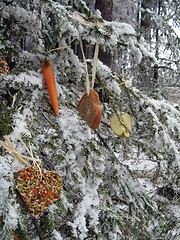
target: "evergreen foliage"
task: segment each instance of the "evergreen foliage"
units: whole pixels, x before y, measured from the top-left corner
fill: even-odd
[[[0,148],[0,216],[4,217],[0,225],[0,240],[12,240],[14,232],[22,240],[35,239],[68,240],[85,239],[112,240],[126,239],[130,240],[151,239],[173,239],[178,240],[180,236],[180,215],[179,211],[180,197],[179,184],[180,174],[179,140],[180,134],[180,114],[178,104],[165,100],[159,92],[154,90],[143,92],[131,84],[137,82],[138,69],[145,57],[150,62],[149,73],[157,60],[155,51],[148,45],[143,36],[128,23],[120,22],[107,22],[102,19],[99,11],[92,11],[83,0],[74,1],[54,0],[8,1],[0,1],[0,59],[6,60],[10,67],[10,71],[6,74],[0,74],[0,139],[4,135],[8,135],[16,149],[26,155],[23,144],[17,140],[18,133],[25,143],[32,146],[33,154],[39,158],[44,169],[54,171],[61,175],[63,180],[63,190],[61,198],[49,207],[46,212],[34,218],[26,210],[17,192],[14,174],[24,167],[11,155]],[[115,61],[111,69],[98,60],[95,88],[99,94],[103,111],[103,118],[100,128],[96,130],[91,130],[78,114],[76,107],[85,90],[85,71],[79,48],[79,39],[82,38],[86,52],[88,68],[92,69],[92,51],[98,36],[100,42],[100,46],[103,51],[111,53],[121,53],[122,66]],[[59,104],[60,116],[55,118],[42,78],[41,65],[46,54],[52,61],[56,80]],[[132,135],[128,138],[119,138],[112,132],[109,122],[111,115],[115,112],[127,112],[131,115],[133,123]],[[77,13],[83,17],[91,26],[82,23],[78,20]],[[126,82],[120,73],[124,67]],[[97,24],[102,22],[107,25],[99,27]],[[153,12],[146,9],[151,16],[155,16]],[[64,45],[62,50],[53,50]],[[166,33],[170,30],[163,25]],[[158,24],[158,20],[154,18],[154,24]]]

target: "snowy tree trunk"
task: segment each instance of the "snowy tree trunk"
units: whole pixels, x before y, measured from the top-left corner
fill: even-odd
[[[106,20],[111,21],[112,19],[112,12],[113,4],[113,0],[96,0],[95,7],[95,8],[100,10],[102,14],[102,17]]]
[[[112,19],[112,15],[113,1],[111,0],[96,0],[95,7],[96,9],[100,10],[101,13],[103,18],[106,20],[111,21]],[[111,54],[106,52],[104,52],[100,47],[99,54],[99,58],[102,62],[108,66],[111,66],[112,60]]]
[[[159,35],[159,28],[156,28],[155,33],[155,42],[156,40],[155,45],[156,43],[155,48],[155,55],[158,60],[159,56],[159,40],[160,42]],[[153,76],[154,80],[154,84],[158,85],[157,84],[159,76],[158,69],[158,64],[155,64],[154,67],[154,78]],[[160,16],[161,12],[161,2],[163,1],[159,0],[158,2],[157,11],[157,15]]]
[[[179,206],[180,196],[179,185],[180,160],[179,156],[180,114],[178,105],[165,100],[162,93],[155,94],[149,91],[149,86],[154,75],[154,71],[152,59],[155,53],[159,60],[162,53],[163,39],[171,56],[166,56],[168,62],[178,65],[179,49],[177,38],[170,34],[171,30],[165,22],[158,26],[156,1],[143,2],[139,9],[138,23],[141,28],[135,31],[133,27],[131,6],[136,8],[137,0],[131,1],[117,0],[113,2],[116,13],[116,21],[109,22],[109,26],[99,28],[96,23],[99,19],[99,11],[91,11],[88,7],[95,8],[95,1],[74,0],[20,1],[7,1],[0,2],[0,62],[0,140],[4,141],[3,135],[9,136],[16,150],[25,157],[34,155],[40,160],[42,168],[46,171],[50,170],[62,176],[63,182],[63,189],[61,197],[35,218],[26,210],[29,204],[25,207],[20,197],[17,193],[17,182],[14,176],[25,167],[12,155],[0,146],[0,240],[12,240],[15,232],[20,240],[38,239],[69,240],[101,239],[106,240],[170,239],[179,240],[180,232],[180,220]],[[102,90],[101,103],[103,114],[100,127],[94,131],[82,120],[76,107],[84,93],[84,84],[87,71],[78,53],[79,35],[84,41],[84,49],[86,53],[93,47],[96,40],[95,35],[99,36],[101,46],[112,51],[119,51],[122,63],[118,58],[119,68],[123,65],[128,69],[129,76],[123,81],[119,74],[98,61],[97,65],[95,90]],[[60,112],[59,117],[55,117],[45,85],[42,74],[42,63],[45,57],[44,51],[52,49],[45,53],[52,63],[55,77]],[[128,138],[125,134],[118,136],[113,132],[111,116],[119,112],[128,112],[132,120],[132,133]],[[105,18],[109,20],[115,20],[115,16],[108,15],[106,11],[110,11],[111,7],[107,5],[111,1],[96,1],[96,8],[100,10]],[[135,74],[142,83],[147,86],[147,91],[142,92],[130,84]],[[153,21],[147,29],[143,28],[148,22],[143,22],[142,15],[147,12]],[[9,58],[15,65],[7,72],[3,72],[4,62]],[[54,51],[54,48],[65,44],[69,46],[63,50]],[[88,67],[91,71],[92,58],[86,55]],[[179,96],[179,92],[175,93],[174,89],[166,89],[167,93]],[[45,198],[52,200],[52,194],[45,191]],[[161,68],[166,69],[167,65],[158,67],[159,78],[162,73]],[[142,37],[146,35],[152,49]],[[82,17],[81,21],[77,19],[77,10]],[[27,176],[25,175],[21,184],[26,184]],[[168,71],[169,81],[174,78]],[[35,163],[30,156],[29,164]],[[36,192],[36,197],[40,199],[40,193]],[[174,4],[172,13],[177,12]],[[161,26],[165,28],[166,34],[163,33]],[[147,34],[142,30],[153,31]],[[24,141],[25,145],[19,140],[19,136]],[[42,209],[41,201],[37,206]],[[155,36],[155,29],[159,30]],[[148,10],[143,11],[142,6]],[[20,41],[25,38],[27,42]],[[165,11],[162,5],[161,11]],[[165,12],[161,12],[161,18]],[[73,41],[74,47],[70,47]],[[30,178],[29,184],[33,184]]]
[[[137,20],[138,25],[138,29],[147,42],[150,43],[152,39],[152,20],[151,16],[147,10],[153,9],[152,8],[153,2],[146,0],[141,0],[143,1],[139,1],[138,5]],[[149,59],[145,57],[143,57],[143,59],[139,65],[139,70],[136,74],[135,80],[138,87],[144,88],[147,89],[154,87],[154,77],[156,77],[157,69],[155,65],[154,69],[152,69],[151,65],[151,61],[149,61]]]

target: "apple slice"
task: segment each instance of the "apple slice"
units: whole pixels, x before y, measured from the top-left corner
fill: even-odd
[[[113,132],[120,137],[129,137],[132,130],[132,123],[130,115],[127,113],[125,113],[120,116],[118,116],[114,113],[111,118],[110,121],[110,125]]]
[[[110,121],[110,125],[112,130],[116,135],[120,136],[124,133],[125,127],[121,124],[119,119],[117,115],[114,113],[111,118]],[[122,117],[119,118],[122,120]]]
[[[126,130],[125,130],[122,135],[121,135],[118,137],[124,138],[128,138],[130,135],[130,133]]]

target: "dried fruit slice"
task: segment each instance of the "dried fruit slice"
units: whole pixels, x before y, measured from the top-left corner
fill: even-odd
[[[127,113],[125,113],[120,116],[118,116],[114,113],[111,118],[110,120],[110,124],[111,128],[115,134],[119,136],[120,137],[129,137],[132,130],[132,123],[130,115]]]
[[[121,135],[118,137],[125,138],[126,137],[127,139],[130,135],[130,133],[126,130],[125,130],[122,135]]]
[[[98,128],[101,122],[102,116],[102,110],[100,105],[99,96],[97,92],[91,89],[89,95],[85,94],[84,94],[79,103],[77,107],[77,109],[80,113],[82,119],[87,122],[87,123],[90,127],[90,128],[94,129]]]
[[[0,60],[0,73],[8,73],[9,69],[8,63],[6,61],[2,60]]]
[[[27,207],[28,211],[34,216],[36,216],[41,213],[45,211],[47,207],[60,198],[61,193],[62,189],[62,180],[60,176],[56,173],[51,171],[44,172],[43,168],[42,170],[41,168],[41,174],[39,168],[35,166],[30,166],[19,171],[16,180],[17,184],[17,188],[20,194],[22,199]]]

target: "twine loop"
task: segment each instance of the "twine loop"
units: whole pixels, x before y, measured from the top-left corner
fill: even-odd
[[[90,88],[90,83],[88,69],[87,63],[83,48],[83,44],[81,38],[80,39],[80,46],[82,54],[84,66],[85,67],[86,81],[86,85],[85,83],[87,95],[89,95],[90,91],[90,89],[93,90],[94,86],[96,71],[97,64],[98,60],[99,46],[99,39],[97,39],[95,47],[94,55],[93,59],[92,74],[91,86]]]
[[[28,160],[32,161],[33,165],[38,167],[40,174],[42,180],[42,171],[40,167],[41,161],[40,159],[34,157],[31,145],[29,145],[29,147],[26,145],[20,136],[18,136],[19,141],[20,141],[25,148],[29,155],[30,156],[23,155],[18,152],[17,152],[12,143],[8,137],[9,136],[4,136],[4,141],[1,141],[0,139],[0,145],[4,147],[6,150],[6,151],[15,156],[16,159],[23,164],[24,164],[28,167],[32,165],[28,162]]]

